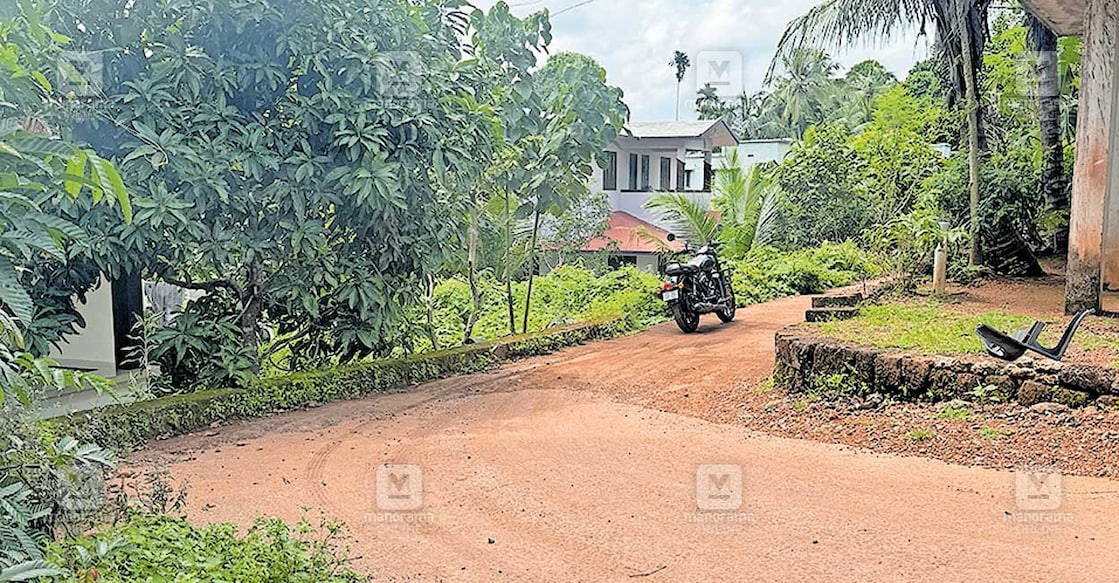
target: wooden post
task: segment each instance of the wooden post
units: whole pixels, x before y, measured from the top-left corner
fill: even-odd
[[[1083,69],[1077,136],[1077,155],[1074,169],[1067,276],[1066,312],[1070,314],[1089,309],[1099,310],[1102,287],[1101,273],[1105,216],[1110,182],[1111,158],[1109,154],[1114,112],[1113,86],[1116,70],[1115,50],[1116,6],[1112,0],[1089,0],[1085,22]]]

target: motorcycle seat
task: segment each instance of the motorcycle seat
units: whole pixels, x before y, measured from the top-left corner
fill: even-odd
[[[676,276],[700,272],[700,268],[698,266],[687,264],[673,263],[666,266],[666,274],[670,276]]]

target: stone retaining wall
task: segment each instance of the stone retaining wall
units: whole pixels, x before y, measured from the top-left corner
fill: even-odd
[[[816,331],[804,325],[787,327],[776,334],[775,382],[790,392],[818,393],[841,390],[864,396],[874,393],[902,398],[932,401],[993,397],[1017,401],[1026,406],[1044,402],[1054,402],[1076,407],[1095,402],[1107,408],[1119,404],[1119,380],[1115,369],[1079,364],[1068,364],[1027,357],[1011,364],[980,355],[968,355],[956,357],[926,356],[850,344],[821,337]]]

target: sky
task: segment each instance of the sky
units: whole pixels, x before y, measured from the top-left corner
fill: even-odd
[[[595,59],[607,70],[608,82],[622,88],[634,122],[672,121],[675,117],[676,71],[667,65],[676,49],[688,53],[693,65],[681,87],[681,120],[695,119],[694,102],[696,91],[721,71],[729,71],[721,77],[751,93],[761,89],[765,73],[787,22],[806,12],[821,0],[589,0],[507,0],[517,17],[547,8],[551,12],[554,38],[549,52],[571,51],[583,53]],[[929,43],[913,31],[885,44],[874,44],[830,53],[845,68],[872,57],[902,78],[915,61],[927,58]],[[474,3],[485,9],[497,0],[481,0]]]

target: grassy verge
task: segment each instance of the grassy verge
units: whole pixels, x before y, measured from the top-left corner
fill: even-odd
[[[903,349],[931,355],[952,355],[984,352],[983,345],[975,334],[976,327],[982,323],[1004,330],[1014,330],[1026,327],[1032,322],[1027,317],[996,311],[975,315],[952,311],[935,302],[873,305],[865,306],[858,317],[852,320],[839,322],[828,322],[820,325],[820,332],[829,338],[869,345],[879,348]]]
[[[625,321],[611,318],[480,344],[395,359],[389,359],[319,371],[266,378],[240,389],[221,389],[167,397],[133,404],[113,406],[50,422],[54,430],[69,433],[81,440],[124,451],[141,447],[150,439],[182,434],[235,420],[266,416],[276,412],[312,406],[333,401],[353,399],[458,375],[479,372],[509,360],[550,353],[563,348],[595,340],[614,337],[634,330]]]
[[[991,311],[980,314],[971,314],[952,309],[951,305],[929,300],[902,302],[864,306],[857,318],[847,321],[828,322],[819,325],[820,332],[828,338],[886,349],[901,349],[929,355],[943,355],[981,354],[986,351],[974,332],[980,323],[1008,332],[1027,328],[1036,320],[1032,317],[1000,311]],[[1076,346],[1083,351],[1103,350],[1119,354],[1119,327],[1112,321],[1098,320],[1087,323],[1076,336]],[[1041,336],[1042,344],[1054,345],[1063,332],[1065,321],[1051,324]],[[1119,367],[1119,363],[1112,363],[1112,367]]]

